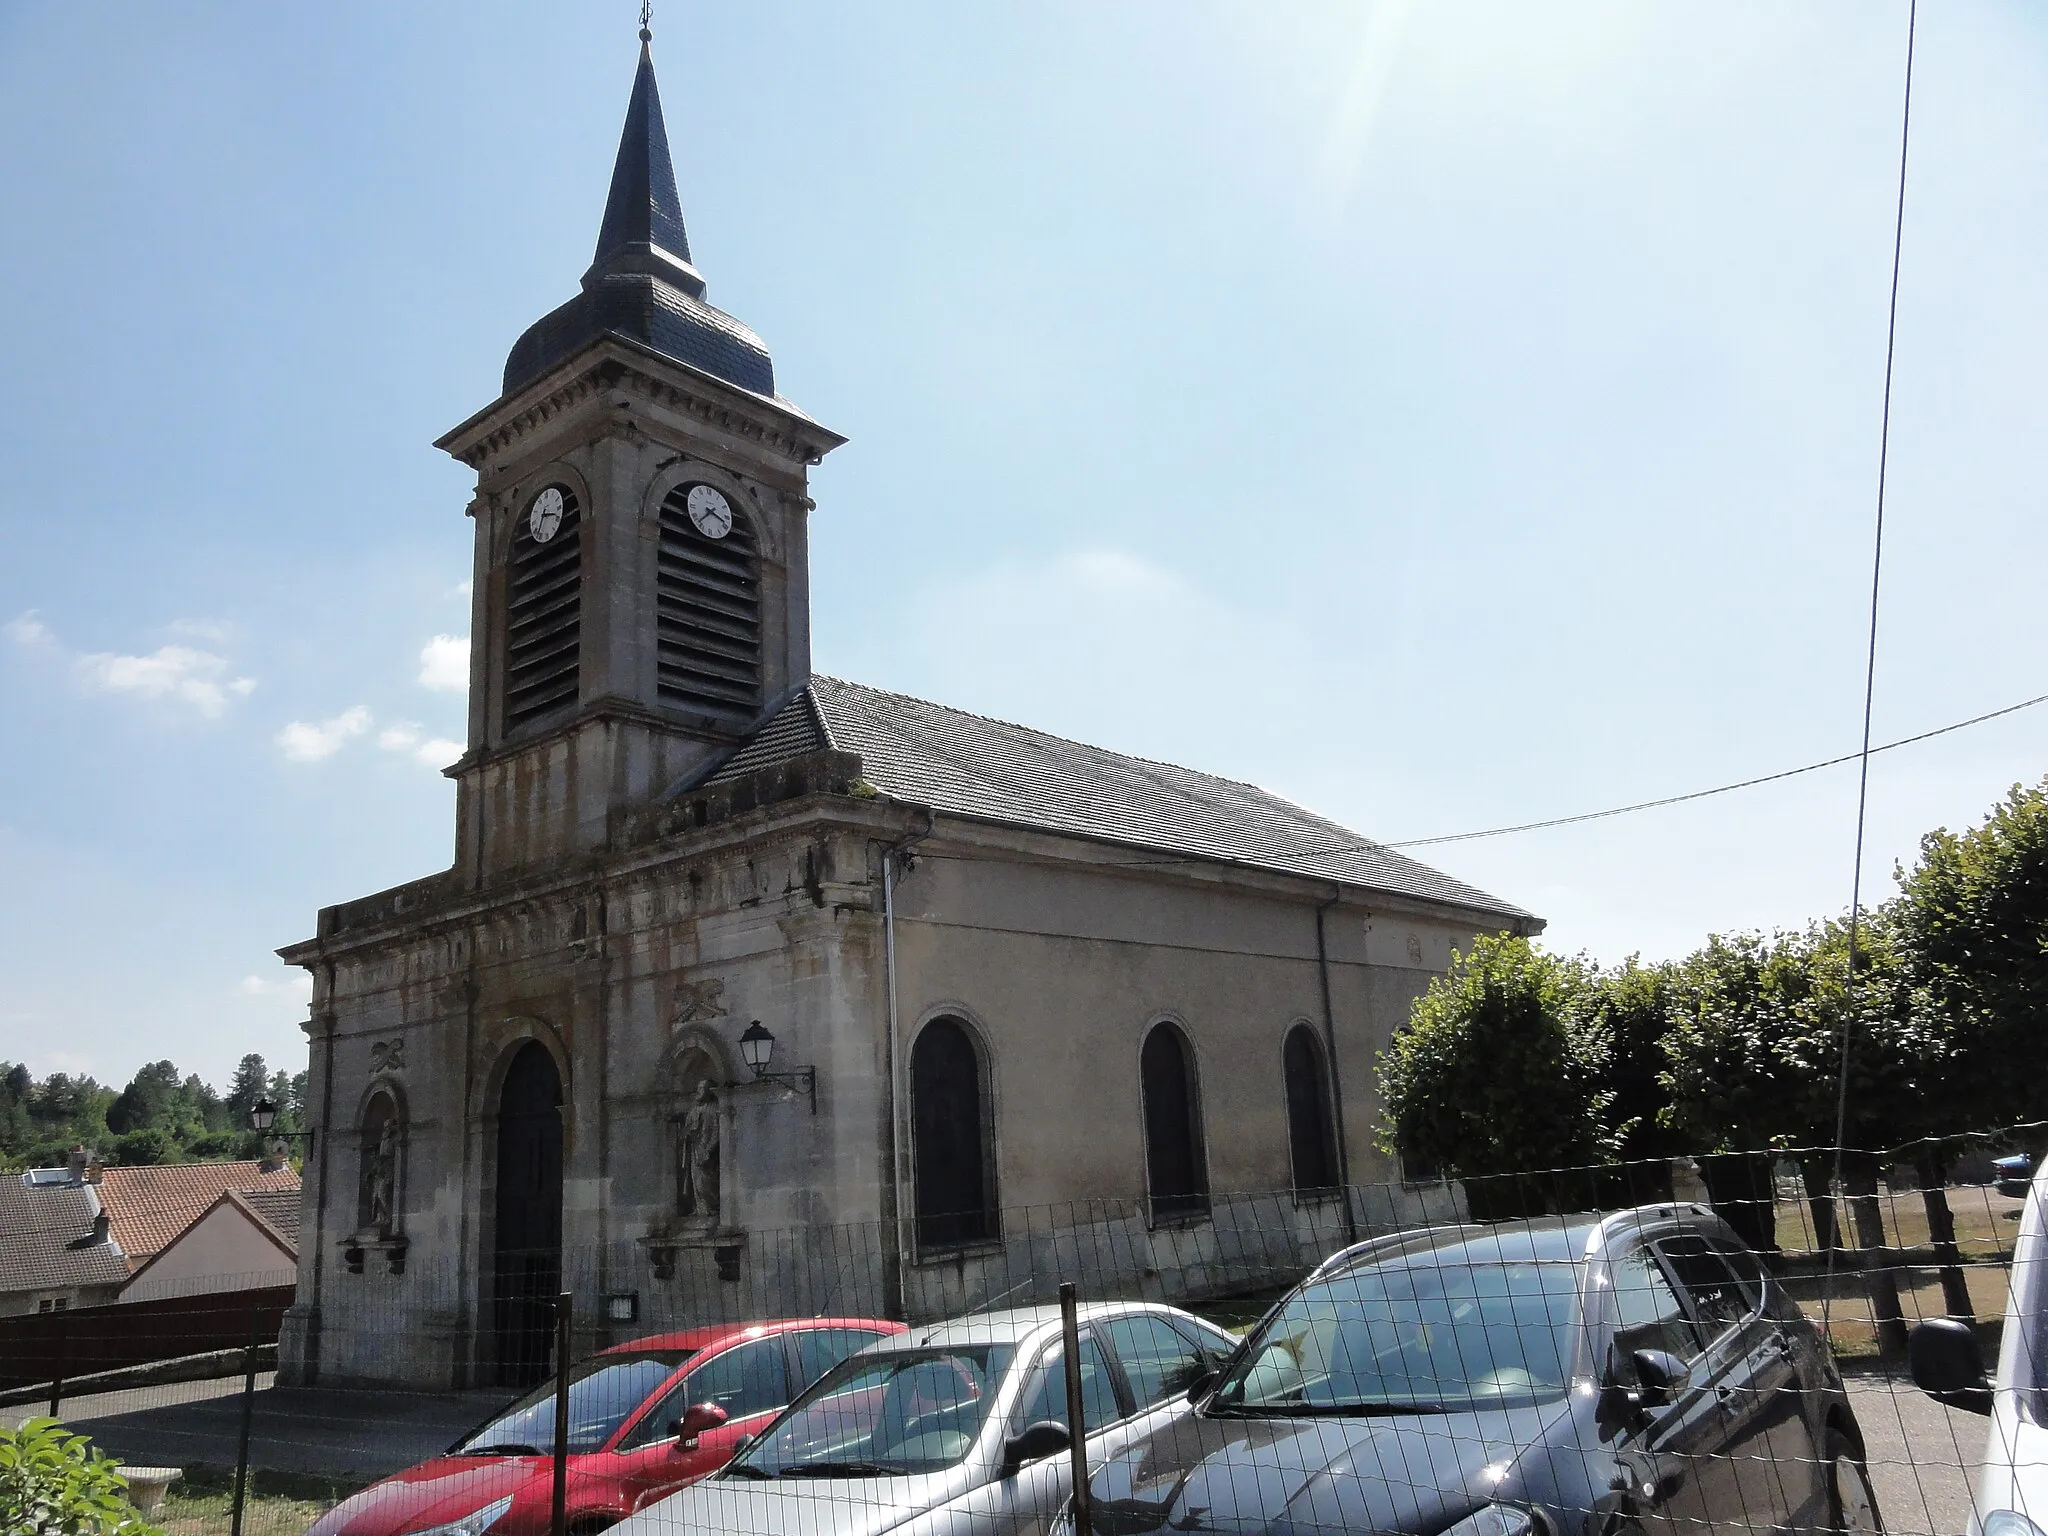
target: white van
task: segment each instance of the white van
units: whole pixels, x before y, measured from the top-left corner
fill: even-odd
[[[1991,1420],[1983,1470],[1977,1489],[1968,1536],[2048,1536],[2048,1233],[2048,1157],[2034,1174],[2020,1221],[2001,1351],[1995,1381],[1987,1378],[1973,1329],[1952,1319],[1930,1319],[1915,1326],[1911,1339],[1911,1365],[1915,1383],[1947,1405],[1989,1415]]]

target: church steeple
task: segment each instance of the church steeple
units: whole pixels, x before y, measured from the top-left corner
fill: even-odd
[[[502,389],[508,396],[603,336],[619,336],[763,397],[775,397],[772,361],[762,340],[740,321],[705,302],[706,283],[691,260],[647,34],[643,26],[641,50],[593,262],[581,280],[582,292],[529,328],[512,349],[505,366]]]
[[[643,28],[640,56],[592,266],[584,281],[586,287],[610,271],[647,271],[667,278],[695,298],[703,298],[706,284],[692,265],[647,35]]]
[[[476,472],[469,750],[457,767],[458,868],[480,885],[608,846],[673,787],[703,774],[742,744],[809,678],[808,469],[843,440],[777,395],[769,352],[749,328],[707,303],[686,234],[645,30],[592,266],[571,298],[525,331],[507,357],[501,396],[438,442]]]

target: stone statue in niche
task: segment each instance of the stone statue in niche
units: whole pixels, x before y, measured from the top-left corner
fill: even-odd
[[[698,1081],[694,1094],[680,1118],[677,1214],[690,1225],[716,1226],[720,1212],[720,1157],[721,1111],[715,1082],[707,1078]]]
[[[394,1212],[397,1153],[397,1127],[394,1119],[387,1117],[382,1122],[374,1146],[369,1150],[366,1174],[367,1229],[381,1238],[391,1236],[395,1225]]]

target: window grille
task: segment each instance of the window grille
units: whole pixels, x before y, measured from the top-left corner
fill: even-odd
[[[725,537],[713,539],[700,532],[686,514],[689,484],[671,490],[660,508],[657,586],[658,698],[662,701],[740,720],[752,719],[762,699],[759,551],[755,534],[744,517],[736,515]]]
[[[505,704],[506,729],[516,730],[573,704],[578,694],[580,619],[580,507],[574,492],[562,486],[563,512],[559,526],[545,543],[535,540],[530,522],[523,514],[514,534],[509,569]]]

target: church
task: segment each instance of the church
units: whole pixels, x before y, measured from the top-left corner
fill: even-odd
[[[836,1312],[933,1318],[1064,1277],[1194,1296],[1328,1250],[1375,1219],[1371,1199],[1428,1203],[1377,1148],[1376,1058],[1428,982],[1478,933],[1540,931],[1538,919],[1262,790],[812,672],[807,473],[845,440],[782,396],[768,348],[745,324],[709,304],[681,214],[646,31],[592,263],[575,295],[517,338],[495,400],[437,442],[475,472],[471,680],[451,868],[320,912],[315,936],[280,952],[312,975],[308,1152],[298,1289],[281,1344],[284,1380],[381,1380],[450,1387],[527,1380],[548,1358],[552,1296],[572,1290],[578,1350],[647,1331],[644,1320]]]

